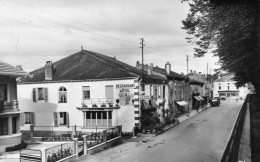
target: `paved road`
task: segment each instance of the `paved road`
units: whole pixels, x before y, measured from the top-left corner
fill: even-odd
[[[145,161],[154,162],[214,162],[219,160],[230,134],[237,115],[242,106],[243,101],[227,100],[226,101],[222,101],[220,107],[213,107],[206,110],[193,117],[190,118],[184,122],[154,139],[153,141],[146,143],[134,149],[129,151],[113,160],[111,161],[120,162],[147,162]]]

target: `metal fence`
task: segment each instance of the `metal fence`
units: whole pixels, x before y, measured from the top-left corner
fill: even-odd
[[[57,146],[52,147],[47,149],[47,162],[55,162],[59,160],[70,156],[74,154],[75,154],[76,150],[75,149],[74,141],[69,142],[65,143],[64,143]]]
[[[242,134],[243,128],[246,112],[249,94],[244,102],[242,107],[236,119],[236,121],[233,127],[232,132],[226,146],[224,151],[221,157],[220,162],[237,162],[238,160],[238,155],[241,138]]]

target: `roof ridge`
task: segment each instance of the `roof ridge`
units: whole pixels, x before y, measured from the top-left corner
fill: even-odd
[[[76,52],[76,53],[70,55],[60,59],[52,63],[55,64],[56,64],[62,61],[63,60],[64,60],[70,57],[80,53],[81,51],[80,52]],[[30,72],[28,73],[33,73],[44,68],[44,67],[45,66],[41,67]]]
[[[100,57],[104,56],[108,57],[110,56],[103,55],[99,53],[94,52],[86,50],[84,50],[84,52],[88,52],[90,54],[98,60],[102,61],[103,62],[112,67],[117,68],[117,69],[128,73],[135,76],[139,76],[140,75],[131,72],[127,69],[128,70],[119,67],[115,65],[113,65],[110,63],[109,63],[106,61],[102,59],[97,57],[98,56],[94,56],[94,54],[97,54],[102,56]],[[131,65],[126,64],[129,66]],[[113,58],[111,57],[110,57],[111,59]],[[118,61],[120,60],[115,60]]]

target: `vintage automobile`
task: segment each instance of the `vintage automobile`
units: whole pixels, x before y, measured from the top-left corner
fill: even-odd
[[[221,101],[222,100],[226,100],[226,96],[220,96]]]
[[[210,100],[211,107],[212,106],[219,106],[220,104],[220,98],[218,97],[214,97],[214,98]]]

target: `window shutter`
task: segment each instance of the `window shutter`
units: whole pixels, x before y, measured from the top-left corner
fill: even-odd
[[[44,88],[44,96],[45,94],[44,98],[45,102],[48,102],[48,88]]]
[[[33,102],[34,102],[38,101],[36,99],[36,88],[33,88],[33,95],[32,93],[33,97]]]
[[[30,112],[31,125],[32,123],[35,127],[35,116],[34,112]]]
[[[57,127],[58,125],[58,113],[56,112],[54,112],[54,126]]]
[[[25,113],[21,112],[20,115],[20,125],[23,126],[24,126],[25,122]]]
[[[69,114],[70,113],[66,112],[66,124],[68,128],[69,126]]]

